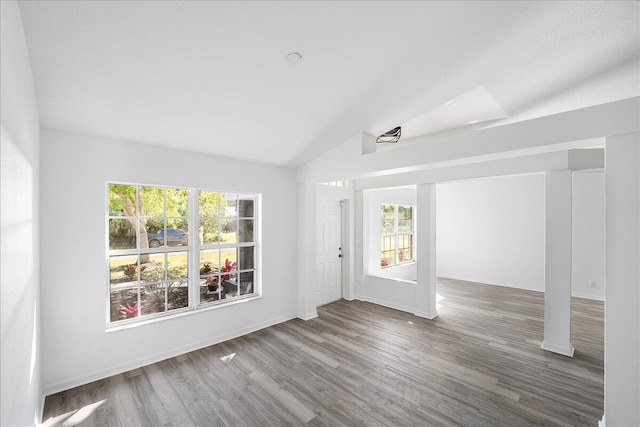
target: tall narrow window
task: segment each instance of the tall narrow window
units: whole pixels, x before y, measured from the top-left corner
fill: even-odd
[[[387,204],[381,205],[381,264],[382,268],[409,262],[414,261],[414,221],[413,214],[414,208],[410,206],[406,206]]]
[[[255,224],[254,216],[256,195],[226,192],[199,191],[200,251],[200,304],[238,298],[256,293],[256,289],[254,281],[256,244],[254,236]]]
[[[110,321],[112,322],[161,313],[189,307],[189,190],[182,188],[156,187],[122,184],[108,184],[109,217],[108,221],[110,302]]]

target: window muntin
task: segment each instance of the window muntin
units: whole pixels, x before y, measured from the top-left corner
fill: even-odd
[[[184,188],[107,183],[107,257],[109,292],[108,324],[135,322],[145,318],[165,315],[176,310],[191,310],[213,302],[220,304],[233,300],[258,295],[256,283],[256,218],[254,212],[258,194],[200,190]],[[219,285],[215,292],[209,292],[207,281]],[[200,260],[191,259],[200,252]],[[195,223],[198,231],[190,229]]]
[[[381,267],[383,268],[414,261],[414,207],[410,206],[387,204],[381,204]]]

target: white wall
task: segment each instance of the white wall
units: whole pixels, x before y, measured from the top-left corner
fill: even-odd
[[[572,216],[572,227],[573,231],[572,248],[572,295],[582,297],[600,300],[604,300],[605,266],[605,223],[604,172],[580,173],[573,173]],[[595,282],[595,287],[591,287],[591,282]]]
[[[438,184],[437,199],[437,276],[544,291],[544,174],[529,174]],[[600,172],[573,172],[572,225],[573,234],[572,251],[572,296],[604,300],[604,174]],[[596,283],[595,288],[590,287],[592,282]]]
[[[544,174],[529,174],[438,184],[436,195],[437,201],[436,240],[437,244],[436,259],[438,276],[513,287],[544,291]]]
[[[0,5],[1,28],[0,91],[1,98],[0,199],[1,246],[0,250],[1,304],[1,393],[0,426],[12,426],[32,425],[40,413],[43,400],[40,377],[39,260],[38,207],[39,185],[39,124],[32,72],[20,14],[17,3],[2,1]]]
[[[411,313],[416,313],[416,292],[417,286],[415,281],[410,281],[399,279],[387,278],[378,276],[364,275],[364,283],[365,295],[359,299],[380,305]]]
[[[294,317],[296,289],[294,284],[296,259],[295,242],[296,189],[293,170],[267,166],[140,144],[47,130],[42,131],[42,183],[41,190],[42,270],[47,273],[42,276],[43,364],[43,387],[48,394],[246,333]],[[262,193],[262,236],[263,298],[230,306],[107,333],[105,327],[107,295],[105,241],[105,181],[117,181],[257,192]]]

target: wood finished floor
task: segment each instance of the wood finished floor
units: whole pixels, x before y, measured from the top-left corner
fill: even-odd
[[[443,298],[437,319],[432,321],[370,303],[341,301],[318,308],[319,317],[310,321],[292,320],[255,333],[47,397],[44,414],[45,425],[145,426],[441,426],[596,426],[603,413],[603,302],[573,299],[572,341],[576,351],[573,359],[541,350],[543,305],[542,293],[442,279],[438,279],[438,292]]]

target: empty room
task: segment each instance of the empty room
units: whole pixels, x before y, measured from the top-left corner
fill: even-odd
[[[636,1],[423,1],[1,1],[1,81],[1,361],[1,426],[528,426],[640,427],[640,2]]]

